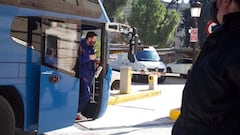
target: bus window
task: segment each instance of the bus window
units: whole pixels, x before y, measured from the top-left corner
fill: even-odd
[[[40,51],[41,47],[41,31],[40,22],[40,18],[36,17],[15,17],[15,18],[12,25],[11,32],[11,38],[16,42],[21,45],[29,47],[35,50]]]
[[[44,52],[44,59],[43,64],[45,64],[51,67],[53,66],[53,67],[71,74],[74,75],[73,66],[74,66],[76,62],[76,58],[78,57],[79,41],[80,37],[80,32],[78,32],[78,24],[69,22],[55,20],[49,19],[44,18],[43,21],[42,25],[42,29],[44,40],[45,47]]]

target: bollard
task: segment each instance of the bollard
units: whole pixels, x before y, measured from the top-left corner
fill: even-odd
[[[131,86],[131,67],[127,66],[121,66],[120,71],[120,94],[129,94],[131,90],[130,88]]]
[[[150,75],[148,76],[149,90],[153,90],[156,89],[158,82],[158,76],[156,75]]]

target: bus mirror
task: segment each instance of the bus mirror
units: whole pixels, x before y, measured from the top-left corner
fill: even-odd
[[[128,55],[128,58],[130,62],[134,63],[135,61],[134,53],[135,54],[134,48],[134,44],[131,44],[131,41],[130,43]]]
[[[128,58],[130,62],[134,63],[135,62],[135,58],[133,54],[132,53],[128,53]]]

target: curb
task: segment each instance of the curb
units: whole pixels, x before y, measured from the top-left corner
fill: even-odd
[[[171,110],[170,111],[170,115],[169,113],[170,116],[169,117],[170,119],[175,121],[175,119],[176,121],[180,114],[180,108],[176,108]]]
[[[147,91],[135,92],[137,93],[123,94],[118,94],[111,96],[110,97],[108,103],[108,105],[112,105],[125,102],[132,101],[134,100],[146,98],[159,95],[162,92],[159,90],[145,90]]]

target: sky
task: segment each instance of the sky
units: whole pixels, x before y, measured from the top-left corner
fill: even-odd
[[[162,0],[166,2],[171,2],[171,0]],[[186,3],[190,1],[188,0],[184,0],[185,3],[186,1]],[[180,3],[182,0],[179,0]]]

